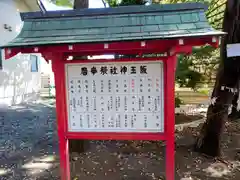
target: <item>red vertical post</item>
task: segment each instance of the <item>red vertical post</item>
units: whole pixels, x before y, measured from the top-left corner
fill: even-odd
[[[53,69],[55,81],[56,93],[56,103],[57,123],[58,132],[59,144],[60,162],[61,176],[61,180],[70,180],[70,167],[69,158],[68,139],[66,138],[67,128],[67,117],[66,96],[65,75],[65,70],[64,63],[61,56],[57,56],[53,61]]]
[[[166,145],[166,179],[169,180],[174,180],[175,178],[175,70],[177,58],[176,56],[172,56],[164,63],[166,63],[164,67],[165,67],[165,109],[165,125]]]

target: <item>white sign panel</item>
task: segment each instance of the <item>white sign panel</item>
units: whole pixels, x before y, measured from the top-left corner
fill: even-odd
[[[163,76],[163,63],[159,61],[141,62],[101,63],[97,64],[93,63],[82,64],[66,64],[66,85],[67,93],[68,119],[68,130],[71,132],[163,132],[164,130]]]
[[[227,44],[227,49],[226,47],[227,51],[227,57],[236,57],[240,56],[240,44],[238,43],[236,44]]]

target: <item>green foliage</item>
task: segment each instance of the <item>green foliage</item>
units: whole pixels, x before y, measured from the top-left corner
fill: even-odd
[[[176,81],[180,86],[181,87],[189,87],[193,89],[195,89],[200,82],[202,82],[203,79],[204,81],[204,77],[201,73],[191,69],[191,68],[193,64],[192,60],[188,57],[186,56],[180,55],[178,59],[178,64],[176,72]]]
[[[119,3],[118,0],[105,0],[105,2],[109,4],[110,7],[117,7]]]
[[[227,0],[211,0],[211,2],[208,10],[206,14],[207,17],[211,25],[216,29],[222,29],[222,25],[223,21],[224,13],[226,6],[226,4]]]
[[[175,97],[175,108],[178,107],[180,107],[180,105],[184,104],[184,103],[177,94]]]
[[[215,77],[215,73],[217,69],[220,60],[219,53],[219,49],[214,49],[213,47],[209,46],[203,46],[205,47],[198,48],[194,48],[191,56],[187,56],[181,55],[178,58],[178,64],[176,72],[176,81],[180,86],[181,87],[188,87],[193,89],[196,90],[202,86],[203,84],[207,84],[212,83]]]
[[[205,95],[209,95],[209,91],[210,93],[209,89],[202,89],[198,90],[198,92]]]
[[[72,0],[50,0],[50,1],[59,6],[73,7],[73,5],[71,1]]]
[[[122,6],[137,5],[143,5],[147,2],[144,0],[106,0],[106,1],[109,5],[111,7]]]
[[[153,2],[170,3],[170,4],[175,3],[182,3],[193,2],[197,2],[204,3],[208,5],[208,10],[206,13],[206,15],[211,25],[216,29],[221,29],[222,27],[222,23],[227,0],[161,0],[153,0]]]
[[[164,0],[160,3],[167,3],[171,4],[178,3],[182,3],[195,2],[208,3],[212,1],[210,0]],[[154,0],[153,1],[154,3]]]
[[[108,3],[110,7],[122,6],[137,5],[143,5],[147,2],[144,0],[102,0],[103,2]],[[72,7],[73,5],[71,0],[49,0],[59,6],[65,6]]]
[[[178,65],[176,73],[176,82],[182,87],[189,87],[195,90],[202,86],[200,85],[212,83],[215,77],[215,73],[220,60],[220,50],[209,46],[205,46],[200,48],[194,48],[192,56],[185,56],[181,55],[178,59]],[[222,21],[224,13],[226,0],[164,0],[160,3],[174,3],[199,2],[208,4],[208,11],[206,12],[206,16],[209,22],[213,27],[217,29],[221,29],[222,25]]]
[[[123,6],[136,5],[143,5],[147,2],[143,0],[122,0],[120,4],[119,5],[119,6]]]

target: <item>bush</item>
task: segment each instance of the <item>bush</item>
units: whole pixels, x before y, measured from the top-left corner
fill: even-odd
[[[209,95],[209,90],[207,89],[201,89],[199,90],[198,91],[198,92],[205,95]]]
[[[185,103],[179,98],[181,97],[177,96],[175,98],[175,108],[177,107],[181,107],[179,106]]]

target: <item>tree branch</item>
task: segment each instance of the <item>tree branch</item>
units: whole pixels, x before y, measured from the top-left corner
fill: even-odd
[[[102,0],[102,4],[103,2],[105,9],[107,6],[106,7],[107,3],[104,1],[106,0]]]

